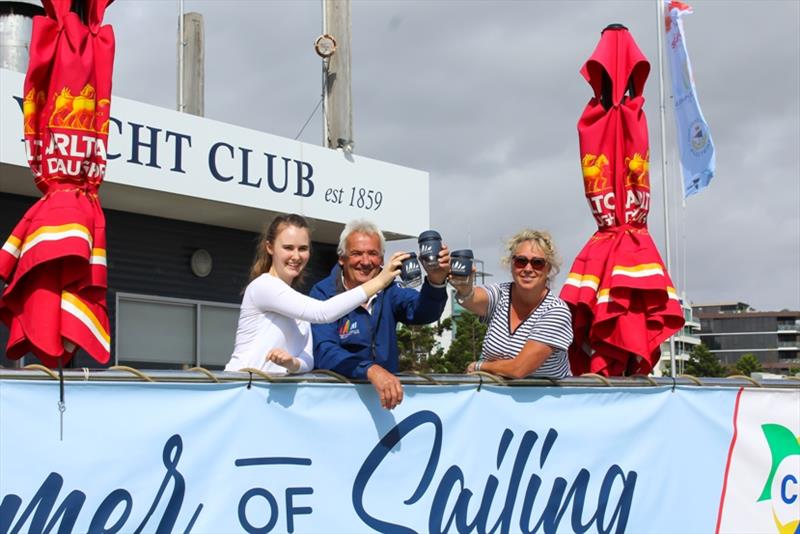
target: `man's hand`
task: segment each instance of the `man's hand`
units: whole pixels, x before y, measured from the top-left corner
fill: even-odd
[[[428,280],[432,283],[439,285],[445,283],[448,277],[450,270],[450,256],[449,249],[446,244],[443,244],[438,256],[438,266],[427,271]]]
[[[373,364],[367,371],[367,378],[374,386],[379,396],[382,407],[391,410],[401,403],[403,399],[403,388],[398,378],[393,374],[387,371],[379,365]]]

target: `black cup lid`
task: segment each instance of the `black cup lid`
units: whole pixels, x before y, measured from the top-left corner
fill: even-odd
[[[424,241],[433,240],[442,240],[441,235],[437,231],[433,230],[429,230],[421,233],[418,238],[418,244]]]
[[[460,249],[462,250],[458,250],[451,252],[450,256],[453,257],[467,258],[471,259],[474,257],[473,252],[471,249]]]
[[[414,252],[407,252],[406,255],[407,253],[409,257],[402,261],[407,261],[410,259],[415,259],[417,258],[417,254]]]

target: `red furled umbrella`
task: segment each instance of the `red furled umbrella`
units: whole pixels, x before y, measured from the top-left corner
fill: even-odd
[[[593,372],[608,376],[650,373],[660,357],[660,344],[683,326],[684,320],[676,293],[646,225],[651,196],[649,177],[649,145],[646,120],[643,110],[643,90],[650,66],[625,26],[616,24],[605,28],[596,50],[580,71],[595,91],[578,122],[581,159],[586,197],[599,228],[576,258],[561,293],[561,298],[569,304],[573,315],[574,341],[570,349],[570,363],[574,374]]]
[[[30,351],[49,367],[65,365],[79,347],[100,363],[108,362],[110,342],[106,301],[107,282],[105,220],[97,194],[105,173],[115,36],[110,25],[101,26],[104,13],[111,0],[84,0],[86,25],[77,14],[69,11],[72,0],[43,0],[46,16],[35,17],[31,39],[29,68],[25,79],[23,108],[25,144],[30,167],[43,197],[28,210],[0,251],[0,277],[8,283],[0,299],[0,317],[10,330],[7,355],[15,360]]]

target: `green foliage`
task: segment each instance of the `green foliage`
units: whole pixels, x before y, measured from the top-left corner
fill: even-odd
[[[703,343],[694,347],[685,367],[685,374],[692,375],[698,377],[721,377],[727,374],[727,369],[719,360],[716,356],[715,357]]]
[[[400,325],[397,332],[398,346],[400,354],[399,371],[415,371],[430,372],[428,361],[434,355],[443,352],[435,337],[436,331],[433,327],[429,326],[408,325]]]
[[[462,374],[469,363],[479,357],[487,326],[482,324],[476,315],[465,311],[454,319],[447,318],[432,326],[412,326],[400,325],[397,332],[400,355],[399,371],[414,371],[440,374],[449,373]],[[452,329],[456,331],[451,345],[446,354],[434,336]]]
[[[451,345],[447,353],[446,357],[448,365],[448,372],[453,373],[463,373],[469,363],[478,359],[481,353],[484,338],[487,329],[487,325],[481,323],[477,315],[464,311],[454,319],[454,328],[455,334]]]
[[[734,370],[738,373],[746,376],[750,376],[752,372],[759,372],[763,371],[763,367],[757,357],[750,353],[746,353],[737,362],[734,367]]]

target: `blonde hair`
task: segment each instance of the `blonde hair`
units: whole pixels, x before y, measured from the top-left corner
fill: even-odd
[[[552,237],[548,231],[539,230],[523,229],[507,241],[506,245],[508,253],[502,260],[504,264],[510,265],[513,257],[516,251],[520,245],[526,242],[533,242],[541,249],[550,268],[548,275],[548,281],[552,283],[557,274],[559,273],[561,265],[561,260],[554,245]]]

